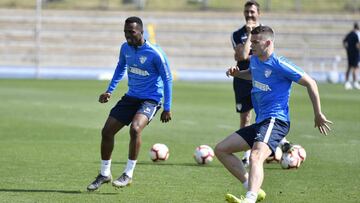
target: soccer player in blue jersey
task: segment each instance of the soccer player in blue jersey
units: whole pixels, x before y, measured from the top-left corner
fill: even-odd
[[[315,119],[315,126],[319,129],[320,133],[327,134],[330,129],[329,125],[331,121],[327,120],[321,109],[320,99],[317,84],[312,78],[301,69],[285,58],[278,56],[274,53],[274,32],[269,26],[257,26],[251,33],[251,47],[253,51],[253,55],[251,56],[249,69],[240,71],[238,67],[232,67],[228,69],[227,76],[239,77],[245,79],[251,79],[253,84],[252,93],[252,100],[256,117],[255,123],[239,130],[230,135],[218,144],[215,149],[216,156],[230,172],[242,182],[247,192],[245,197],[237,197],[231,194],[226,194],[225,198],[229,202],[253,203],[265,198],[265,194],[260,188],[262,184],[264,175],[263,166],[264,161],[269,155],[273,154],[281,139],[287,135],[290,129],[289,100],[292,82],[295,82],[307,88],[308,94],[312,103]],[[250,158],[250,171],[247,173],[242,163],[233,153],[249,149],[250,147],[252,151]]]
[[[130,184],[132,181],[133,174],[141,144],[141,134],[143,129],[147,126],[161,106],[161,101],[164,96],[164,109],[160,117],[161,122],[167,122],[171,120],[172,82],[172,77],[165,54],[158,46],[154,46],[144,39],[143,34],[143,24],[141,19],[137,17],[130,17],[125,20],[124,30],[126,41],[121,47],[119,56],[119,60],[112,79],[105,93],[102,93],[99,98],[99,103],[104,103],[108,102],[114,90],[119,82],[123,77],[126,70],[128,77],[128,90],[125,94],[111,110],[102,131],[101,148],[101,168],[100,173],[92,183],[86,188],[90,191],[96,190],[104,183],[112,182],[112,177],[110,169],[111,165],[111,156],[114,145],[114,135],[125,126],[130,124],[130,139],[127,164],[123,173],[119,178],[115,179],[112,183],[114,187],[124,187]]]

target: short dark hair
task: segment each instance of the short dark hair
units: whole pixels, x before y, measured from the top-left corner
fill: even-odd
[[[274,41],[274,33],[273,29],[268,26],[265,26],[261,25],[259,26],[258,26],[251,31],[251,34],[255,35],[256,34],[260,34],[273,41]]]
[[[133,17],[129,17],[125,20],[125,24],[138,23],[136,24],[140,25],[141,28],[143,28],[143,24],[141,19],[140,18],[136,16],[131,16]]]
[[[257,1],[253,0],[250,0],[246,2],[244,6],[244,7],[253,6],[253,5],[258,8],[257,9],[258,13],[260,10],[260,5]]]

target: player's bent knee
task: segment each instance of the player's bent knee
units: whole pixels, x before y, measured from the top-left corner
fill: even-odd
[[[218,157],[225,153],[228,153],[226,152],[227,150],[226,146],[223,145],[225,144],[219,143],[215,146],[214,151],[216,156]]]
[[[260,160],[260,151],[258,150],[254,150],[251,152],[250,159],[252,163],[256,162]]]
[[[259,162],[263,162],[267,157],[266,155],[265,157],[265,154],[259,150],[252,150],[250,157],[250,161],[253,163]]]
[[[113,139],[114,135],[115,134],[111,132],[113,131],[107,128],[105,126],[102,130],[101,134],[102,138],[103,139],[107,140],[109,139]]]
[[[221,150],[221,146],[220,148],[219,144],[217,144],[214,149],[214,152],[217,157],[222,151]]]
[[[136,137],[140,136],[142,130],[139,126],[135,125],[131,125],[130,128],[130,134],[131,138],[138,138]]]

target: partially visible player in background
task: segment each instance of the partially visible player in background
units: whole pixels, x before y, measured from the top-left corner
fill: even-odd
[[[118,187],[123,187],[129,185],[132,181],[133,174],[141,144],[141,134],[143,129],[147,126],[161,106],[161,101],[164,96],[164,109],[159,120],[163,122],[167,122],[171,120],[172,83],[172,76],[167,61],[166,57],[163,52],[158,46],[154,46],[144,39],[143,32],[143,24],[141,19],[137,17],[128,17],[125,22],[124,31],[125,37],[127,42],[123,43],[120,50],[119,59],[114,75],[105,93],[102,93],[99,98],[99,103],[104,103],[108,102],[117,85],[127,70],[128,80],[128,91],[118,102],[112,109],[102,130],[101,149],[101,166],[100,173],[92,183],[86,188],[90,191],[96,190],[103,184],[112,181],[111,168],[111,157],[114,145],[114,138],[116,133],[126,125],[130,125],[130,139],[127,164],[122,175],[112,182],[113,186]]]
[[[234,58],[237,62],[237,66],[241,70],[245,70],[249,68],[249,59],[252,54],[250,38],[252,29],[260,25],[259,18],[260,20],[260,4],[254,0],[250,0],[245,3],[243,12],[246,24],[239,29],[232,33],[231,37],[231,41],[235,52],[234,54]],[[242,78],[233,77],[233,86],[235,98],[236,106],[236,110],[240,115],[240,128],[242,128],[250,125],[251,119],[251,109],[253,109],[251,98],[251,94],[252,84],[250,80],[240,79]],[[247,150],[244,154],[242,160],[245,167],[248,167],[249,163],[250,156],[251,150]],[[287,143],[289,143],[285,137],[280,143],[280,145]]]
[[[360,45],[359,38],[357,32],[359,32],[359,27],[358,23],[354,23],[354,27],[353,30],[348,33],[343,40],[343,45],[346,50],[347,53],[348,65],[346,72],[345,85],[345,89],[348,90],[353,88],[360,89],[360,84],[359,84],[357,76],[359,67],[359,55]],[[349,77],[351,73],[353,78],[353,83],[351,84]]]

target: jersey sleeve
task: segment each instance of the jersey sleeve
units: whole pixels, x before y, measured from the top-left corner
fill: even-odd
[[[230,37],[233,48],[234,48],[234,50],[237,45],[236,38],[235,40],[234,34],[235,36],[235,32],[234,31],[231,35],[231,37]]]
[[[155,64],[160,74],[160,78],[161,77],[164,84],[164,110],[166,111],[170,111],[172,102],[172,76],[167,58],[164,52],[160,49],[160,53],[155,61]]]
[[[241,28],[232,33],[231,38],[232,45],[235,50],[235,47],[239,45],[240,44],[244,45],[245,41],[244,42],[242,38],[246,37],[246,34],[244,32],[244,27]]]
[[[304,71],[299,67],[292,63],[291,61],[284,57],[279,57],[277,63],[278,61],[278,65],[280,74],[292,81],[297,82],[298,82],[303,75],[304,75]]]
[[[114,73],[111,81],[109,84],[106,92],[111,93],[112,93],[117,86],[119,82],[123,77],[125,73],[126,68],[125,53],[124,53],[125,48],[124,43],[121,47],[119,55],[119,57],[118,61],[117,66]]]

